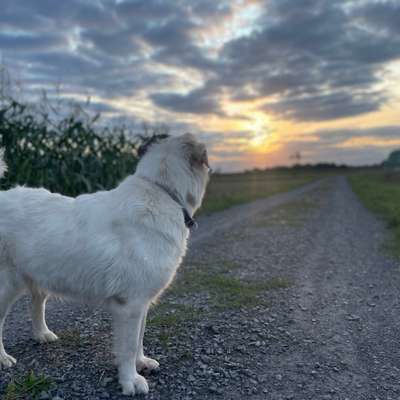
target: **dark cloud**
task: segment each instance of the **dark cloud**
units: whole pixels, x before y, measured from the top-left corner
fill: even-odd
[[[206,85],[206,86],[193,90],[187,94],[165,93],[156,93],[151,95],[151,98],[156,105],[169,110],[181,113],[204,114],[215,114],[223,116],[224,115],[220,107],[218,95],[211,84]]]
[[[382,34],[391,35],[400,35],[400,3],[396,0],[389,1],[385,0],[386,1],[374,1],[366,3],[359,9],[356,9],[353,14],[353,18],[360,19],[369,25],[380,30]]]
[[[117,3],[115,9],[118,16],[123,19],[128,20],[132,19],[137,20],[163,20],[176,15],[185,16],[181,9],[182,8],[173,3],[160,0],[147,1],[128,0]]]
[[[64,47],[67,45],[67,41],[64,37],[57,34],[34,35],[24,34],[12,34],[0,33],[0,48],[3,52],[8,51],[14,52],[18,51],[31,52],[29,53],[40,51],[47,51],[48,49]]]
[[[385,139],[396,139],[400,140],[400,125],[395,125],[391,126],[386,126],[363,129],[353,129],[331,130],[319,131],[314,134],[318,137],[321,143],[338,144],[352,138],[362,138]]]
[[[133,55],[137,57],[143,56],[142,55],[141,47],[134,35],[128,31],[123,29],[117,32],[107,32],[92,29],[82,31],[80,38],[85,44],[87,46],[92,46],[102,57],[106,56],[111,57],[113,56],[127,58]],[[96,53],[92,52],[92,56]]]
[[[42,32],[50,29],[55,30],[66,29],[76,27],[95,27],[98,29],[106,26],[110,26],[110,22],[115,22],[113,9],[107,9],[103,1],[73,0],[66,2],[58,2],[56,6],[52,0],[36,0],[32,2],[21,0],[2,0],[2,12],[0,16],[0,27],[14,28],[20,30],[35,30],[35,32]]]
[[[191,31],[202,24],[195,21],[197,13],[201,12],[205,19],[209,13],[213,17],[219,12],[226,12],[224,6],[210,6],[207,11],[208,1],[200,2],[194,7],[189,3],[177,3],[154,0],[117,2],[112,0],[100,0],[95,2],[87,0],[75,0],[59,3],[56,8],[53,2],[48,0],[38,0],[34,2],[27,2],[20,0],[3,0],[0,16],[0,25],[5,33],[0,34],[0,52],[4,63],[12,68],[18,64],[21,70],[29,64],[29,71],[25,71],[27,81],[42,80],[44,87],[49,83],[59,82],[64,84],[65,90],[90,91],[98,91],[98,95],[115,96],[125,96],[132,95],[147,86],[150,90],[153,85],[158,85],[165,90],[165,86],[170,86],[180,78],[152,68],[151,63],[194,68],[200,71],[212,69],[214,64],[195,43]]]
[[[287,118],[304,121],[316,121],[329,120],[357,115],[377,110],[383,103],[383,94],[370,92],[370,93],[360,95],[343,91],[322,95],[316,95],[300,97],[290,97],[274,103],[267,104],[264,108],[267,112],[272,112]]]
[[[249,36],[236,39],[226,44],[221,53],[226,67],[224,74],[220,76],[220,84],[232,88],[233,99],[246,100],[279,94],[280,99],[276,105],[270,109],[297,119],[316,120],[331,119],[361,114],[379,109],[385,100],[385,96],[376,96],[374,85],[382,79],[383,68],[386,62],[400,58],[400,38],[396,33],[399,28],[393,22],[400,14],[390,15],[398,7],[392,2],[369,3],[369,7],[340,1],[301,0],[294,2],[286,0],[272,0],[267,3],[266,12],[259,25],[260,29]],[[373,18],[374,8],[380,9],[379,17]],[[385,26],[385,30],[374,29],[377,23]],[[360,99],[360,91],[365,95]],[[307,106],[315,109],[307,111]],[[321,104],[317,104],[317,99],[321,100]],[[343,105],[338,99],[344,99]]]

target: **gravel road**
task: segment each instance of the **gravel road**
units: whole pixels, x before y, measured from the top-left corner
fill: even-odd
[[[287,193],[233,208],[217,214],[199,219],[200,227],[192,236],[189,252],[173,289],[166,293],[150,320],[145,344],[148,354],[160,360],[161,370],[148,376],[150,387],[149,400],[209,399],[328,400],[400,399],[400,263],[386,254],[383,247],[387,234],[382,223],[360,204],[344,177],[326,179]],[[53,300],[48,303],[48,324],[62,338],[58,342],[40,346],[31,339],[26,299],[21,299],[15,306],[6,323],[5,347],[19,361],[13,370],[0,371],[0,394],[11,379],[26,375],[30,370],[50,376],[53,386],[41,394],[41,399],[125,399],[120,393],[110,351],[110,316],[99,309],[91,310],[76,304],[65,303]],[[236,292],[241,282],[248,284],[242,294]],[[236,299],[245,299],[245,306],[237,307]]]

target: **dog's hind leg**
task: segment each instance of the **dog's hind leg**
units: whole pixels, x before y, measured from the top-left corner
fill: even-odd
[[[155,360],[144,355],[143,342],[144,334],[146,325],[147,311],[147,309],[142,319],[139,340],[139,345],[136,362],[137,371],[140,372],[144,370],[150,371],[155,370],[159,368],[159,363]]]
[[[32,309],[31,307],[32,320],[33,336],[35,340],[41,343],[52,342],[58,339],[58,338],[47,326],[45,318],[45,308],[48,294],[34,286],[31,286],[30,288],[32,299]]]
[[[16,359],[7,354],[4,348],[3,341],[3,329],[6,317],[8,312],[12,305],[23,291],[23,285],[18,282],[12,274],[14,274],[8,269],[3,269],[0,265],[0,369],[3,367],[10,367],[16,363]]]
[[[143,394],[147,394],[149,390],[148,384],[145,378],[137,373],[136,363],[141,325],[142,319],[145,313],[145,309],[138,307],[130,310],[125,307],[120,307],[120,309],[115,308],[112,310],[114,326],[114,350],[118,367],[119,377],[119,381],[122,387],[123,394],[128,395]]]

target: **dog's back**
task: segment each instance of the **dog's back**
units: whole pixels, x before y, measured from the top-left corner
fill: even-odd
[[[3,250],[3,254],[20,274],[45,290],[64,296],[80,297],[86,301],[94,302],[149,285],[142,279],[150,274],[156,293],[169,279],[163,276],[163,270],[176,267],[185,250],[187,236],[184,229],[180,228],[180,210],[177,206],[169,212],[165,201],[156,198],[154,193],[148,193],[149,189],[146,182],[132,176],[116,189],[72,198],[52,193],[44,189],[36,189],[19,187],[6,191],[0,191],[0,234]],[[168,270],[164,273],[170,277],[172,271]],[[157,211],[149,212],[150,208]]]

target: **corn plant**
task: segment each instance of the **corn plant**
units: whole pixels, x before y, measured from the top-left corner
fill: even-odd
[[[8,166],[8,171],[1,183],[1,189],[6,189],[17,184],[35,187],[44,187],[52,191],[71,196],[112,188],[127,175],[134,172],[138,160],[137,150],[144,137],[130,137],[124,128],[94,128],[93,120],[89,122],[72,113],[59,119],[50,120],[48,115],[38,115],[27,105],[11,99],[7,102],[0,103],[0,147],[5,149],[5,160]]]

